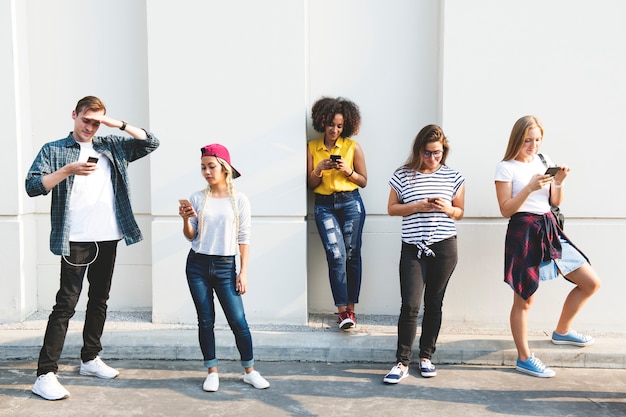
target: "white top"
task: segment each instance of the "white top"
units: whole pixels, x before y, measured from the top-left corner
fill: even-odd
[[[539,157],[535,155],[533,161],[528,163],[522,162],[515,160],[502,161],[497,164],[495,175],[495,181],[507,182],[512,183],[512,197],[515,197],[528,183],[534,175],[545,173],[546,168]],[[532,192],[519,209],[518,212],[527,212],[541,215],[546,213],[550,210],[549,197],[550,183],[539,190]],[[542,154],[546,160],[549,167],[555,165],[547,155]]]
[[[118,223],[115,211],[115,199],[111,177],[111,166],[109,160],[102,154],[93,150],[92,142],[85,143],[77,142],[81,148],[78,160],[84,162],[91,156],[98,157],[97,169],[89,175],[75,175],[70,197],[69,210],[69,223],[70,231],[69,240],[75,242],[92,242],[118,240],[122,239],[123,235]]]
[[[465,181],[464,177],[458,172],[444,165],[432,173],[423,173],[404,167],[398,168],[388,183],[397,193],[399,202],[406,204],[427,198],[442,198],[451,204],[461,186]],[[457,234],[454,220],[441,211],[434,211],[430,212],[418,212],[402,217],[402,225],[401,238],[403,242],[420,246],[433,244],[451,237]]]
[[[251,235],[251,215],[249,199],[241,192],[235,192],[234,197],[237,205],[239,218],[238,233],[236,237],[236,229],[235,214],[230,197],[220,198],[209,197],[205,203],[203,218],[203,232],[199,233],[199,222],[197,217],[190,218],[190,222],[196,233],[191,241],[193,250],[197,253],[201,253],[206,255],[233,256],[238,254],[238,244],[249,244]],[[205,198],[205,191],[198,191],[191,195],[190,201],[198,216],[202,216],[202,208]]]

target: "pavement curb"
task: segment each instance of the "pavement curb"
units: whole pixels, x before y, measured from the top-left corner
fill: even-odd
[[[335,330],[252,330],[255,358],[259,361],[290,361],[342,363],[349,362],[395,363],[396,333],[355,331],[342,332]],[[115,329],[105,330],[102,340],[104,348],[101,357],[109,359],[144,360],[202,360],[195,328],[178,329],[145,329],[135,330]],[[588,347],[560,346],[553,345],[547,336],[530,336],[529,341],[532,350],[546,365],[556,367],[626,369],[626,337],[597,337],[596,343]],[[461,364],[503,366],[514,366],[516,359],[516,353],[512,339],[507,335],[471,334],[446,334],[441,332],[433,362],[440,364]],[[37,359],[43,338],[44,331],[40,329],[1,329],[0,334],[0,360],[30,360]],[[218,359],[239,360],[232,333],[228,328],[215,329]],[[71,328],[67,335],[62,358],[78,358],[82,342],[81,330]],[[417,352],[418,336],[415,348]]]

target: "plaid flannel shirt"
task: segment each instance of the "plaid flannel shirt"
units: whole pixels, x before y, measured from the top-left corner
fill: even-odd
[[[74,179],[74,174],[69,176],[50,190],[46,190],[42,182],[44,176],[56,171],[69,163],[77,161],[80,153],[80,146],[70,133],[66,138],[47,143],[40,150],[26,176],[25,184],[28,195],[32,197],[47,194],[52,190],[50,248],[51,252],[57,255],[69,256],[70,252],[69,243],[69,234],[70,230],[68,215],[71,191]],[[134,217],[131,205],[128,172],[129,163],[145,156],[158,148],[160,142],[152,133],[146,132],[148,136],[144,141],[130,137],[112,135],[106,136],[94,136],[92,141],[94,150],[101,153],[107,157],[111,164],[111,177],[115,198],[115,213],[127,245],[141,241],[143,237]]]
[[[561,258],[562,250],[559,234],[566,240],[587,259],[585,255],[571,242],[557,225],[554,216],[551,212],[540,215],[524,212],[519,212],[510,217],[505,242],[505,274],[504,281],[509,284],[516,293],[526,300],[538,289],[540,278],[540,263]]]

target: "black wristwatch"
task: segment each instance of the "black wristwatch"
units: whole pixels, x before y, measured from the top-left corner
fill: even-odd
[[[118,129],[122,131],[124,131],[125,130],[127,126],[127,122],[122,120],[122,126]]]

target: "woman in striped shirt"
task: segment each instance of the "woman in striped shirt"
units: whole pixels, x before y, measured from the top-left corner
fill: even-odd
[[[388,204],[389,215],[402,217],[400,272],[401,308],[398,324],[397,363],[384,378],[385,383],[396,383],[408,376],[408,368],[412,355],[412,346],[416,336],[418,315],[422,297],[424,295],[424,312],[420,342],[420,374],[424,377],[433,377],[437,375],[435,366],[431,362],[442,321],[442,304],[448,282],[457,264],[457,246],[455,220],[460,220],[464,213],[464,176],[444,164],[449,153],[449,144],[441,128],[435,125],[426,125],[418,134],[414,142],[411,155],[406,163],[396,170],[389,183],[391,187]]]

